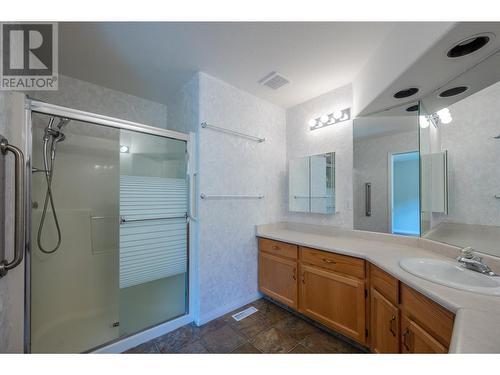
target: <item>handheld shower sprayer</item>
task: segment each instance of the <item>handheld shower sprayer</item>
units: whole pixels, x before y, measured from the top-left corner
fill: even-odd
[[[56,147],[58,143],[64,141],[66,137],[63,131],[64,128],[71,120],[66,118],[61,118],[55,129],[54,126],[54,117],[51,117],[46,128],[45,129],[43,139],[43,151],[44,169],[47,185],[43,209],[37,235],[37,243],[39,248],[43,253],[48,254],[54,253],[60,246],[62,238],[60,227],[54,203],[54,200],[52,192],[52,182],[54,170],[54,166],[56,155]],[[50,204],[57,233],[57,243],[52,249],[48,250],[42,246],[42,233],[45,222],[48,206]],[[38,170],[33,170],[33,172],[40,171]]]

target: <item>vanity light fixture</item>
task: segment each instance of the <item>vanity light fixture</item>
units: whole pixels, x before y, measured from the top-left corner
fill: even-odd
[[[333,113],[323,115],[319,117],[315,118],[309,120],[308,123],[310,130],[314,130],[339,123],[345,121],[349,120],[351,117],[351,108],[346,108],[346,109],[334,111]]]
[[[423,115],[419,116],[419,122],[420,128],[424,129],[428,128],[431,123],[432,123],[436,129],[440,123],[444,125],[452,122],[452,117],[450,112],[448,108],[443,108],[435,113],[428,115]]]
[[[450,112],[448,108],[444,108],[437,112],[436,113],[440,123],[444,124],[448,124],[452,122],[452,117]]]
[[[129,153],[129,147],[125,145],[121,145],[120,148],[120,153]]]
[[[421,129],[425,129],[429,127],[430,123],[428,116],[422,115],[420,115],[419,118],[419,125]]]

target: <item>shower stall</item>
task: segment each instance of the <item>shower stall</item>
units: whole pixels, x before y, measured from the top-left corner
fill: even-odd
[[[27,141],[27,176],[26,245],[26,302],[25,351],[36,353],[88,352],[189,314],[189,208],[190,204],[189,163],[189,135],[27,99],[26,119]]]

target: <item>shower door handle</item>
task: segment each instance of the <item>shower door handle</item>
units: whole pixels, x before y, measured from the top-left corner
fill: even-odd
[[[6,275],[8,271],[16,267],[22,262],[24,253],[24,238],[25,232],[24,228],[25,202],[25,165],[23,152],[18,148],[8,143],[8,140],[0,136],[0,153],[4,156],[10,151],[14,156],[15,161],[14,174],[15,194],[14,201],[14,257],[12,261],[5,260],[5,251],[1,251],[4,259],[0,259],[0,278]],[[3,242],[0,246],[4,249],[5,244]],[[1,189],[5,189],[4,185]]]

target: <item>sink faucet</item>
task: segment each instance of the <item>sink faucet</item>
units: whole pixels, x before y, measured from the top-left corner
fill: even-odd
[[[474,254],[472,247],[466,247],[461,250],[461,255],[457,259],[461,266],[467,269],[475,271],[490,276],[499,276],[490,269],[490,267],[483,263],[482,258]]]

